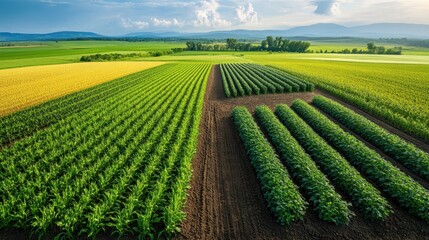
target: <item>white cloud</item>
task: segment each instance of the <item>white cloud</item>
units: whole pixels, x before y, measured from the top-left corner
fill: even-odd
[[[315,13],[321,15],[326,15],[330,16],[332,15],[336,15],[340,14],[340,10],[339,5],[341,1],[339,0],[316,0],[311,3],[317,7],[314,12]]]
[[[150,25],[149,24],[148,22],[133,20],[129,18],[122,18],[122,17],[120,18],[122,26],[125,28],[135,28],[142,29]]]
[[[241,24],[246,24],[244,25],[250,24],[254,24],[258,23],[258,15],[256,11],[254,10],[253,5],[252,3],[248,3],[248,5],[247,10],[245,6],[238,6],[236,9],[236,13]]]
[[[196,20],[194,21],[194,25],[198,27],[221,27],[230,26],[231,22],[221,18],[220,14],[218,13],[219,3],[215,0],[204,0],[206,1],[201,1],[198,5],[195,10]]]
[[[153,17],[152,19],[151,17],[152,24],[155,26],[162,26],[166,27],[170,26],[174,26],[178,27],[183,26],[183,23],[179,21],[175,18],[174,18],[171,20],[164,19],[160,19]]]

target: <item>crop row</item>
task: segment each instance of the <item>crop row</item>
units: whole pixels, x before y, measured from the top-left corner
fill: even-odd
[[[337,224],[347,224],[352,216],[352,212],[348,208],[348,203],[342,200],[340,195],[337,193],[324,174],[319,170],[315,164],[304,151],[296,140],[292,137],[290,133],[276,117],[272,111],[267,106],[258,106],[255,111],[256,117],[261,126],[267,133],[272,143],[280,154],[288,169],[297,180],[300,186],[304,191],[318,213],[320,219]]]
[[[381,188],[411,213],[419,217],[429,223],[429,193],[426,189],[389,162],[384,159],[375,151],[369,148],[362,142],[352,135],[346,132],[340,127],[308,104],[301,100],[296,100],[291,107],[322,137],[339,152],[361,172],[377,183]]]
[[[248,95],[255,95],[271,93],[283,93],[287,92],[310,91],[314,91],[314,84],[305,81],[276,69],[255,64],[221,64],[220,66],[224,90],[226,97],[232,97]]]
[[[429,180],[429,155],[411,144],[403,140],[397,136],[388,132],[366,118],[355,113],[351,110],[333,101],[321,96],[318,96],[313,99],[313,104],[325,112],[345,126],[382,150],[387,154],[421,176]]]
[[[37,235],[58,229],[58,234],[72,237],[82,234],[93,237],[108,228],[120,236],[127,233],[133,233],[144,237],[165,236],[178,231],[178,226],[185,216],[182,210],[191,174],[190,162],[196,149],[198,130],[206,82],[211,66],[207,64],[181,64],[163,67],[163,74],[157,69],[152,69],[153,74],[140,73],[144,78],[135,77],[123,82],[126,88],[82,110],[77,114],[71,114],[48,128],[3,149],[0,153],[0,162],[3,173],[0,188],[1,203],[0,210],[1,227],[11,227],[32,228]]]
[[[274,150],[266,140],[249,112],[243,107],[235,107],[232,112],[232,116],[236,127],[253,166],[256,171],[257,177],[261,183],[264,196],[272,213],[277,217],[277,221],[282,224],[289,224],[294,221],[302,219],[305,213],[308,203],[304,201],[296,187],[291,180],[287,171],[281,163]]]
[[[427,66],[423,65],[409,65],[385,64],[381,67],[385,70],[380,72],[380,66],[369,63],[356,64],[349,62],[338,62],[334,63],[330,62],[314,61],[309,64],[306,60],[294,61],[290,61],[286,62],[273,59],[265,58],[264,63],[274,65],[282,70],[297,76],[303,79],[308,80],[317,85],[318,89],[326,91],[344,100],[399,129],[420,138],[429,144],[429,107],[429,98],[427,97],[429,90],[429,72]]]
[[[280,121],[284,124],[294,137],[317,164],[320,168],[332,181],[336,186],[350,196],[354,206],[361,210],[366,218],[376,220],[381,220],[386,218],[392,212],[388,203],[382,196],[380,192],[364,179],[355,168],[350,165],[347,161],[324,140],[316,133],[290,108],[286,105],[277,105],[275,112]]]
[[[388,201],[382,196],[380,191],[365,179],[361,174],[375,182],[379,188],[389,195],[412,214],[424,220],[429,223],[429,192],[412,178],[408,176],[352,135],[348,133],[317,110],[305,102],[299,99],[294,101],[291,109],[286,105],[278,105],[274,114],[267,106],[257,106],[255,112],[256,122],[244,107],[235,107],[246,115],[246,123],[255,135],[250,134],[244,135],[240,129],[240,125],[236,123],[239,133],[251,160],[256,157],[267,157],[262,147],[256,147],[256,143],[263,145],[269,150],[270,145],[258,128],[259,124],[280,156],[292,178],[298,185],[319,216],[320,219],[338,224],[347,224],[353,215],[348,205],[334,189],[337,188],[350,197],[352,204],[362,213],[365,218],[372,220],[383,220],[390,216],[392,209]],[[267,192],[267,186],[262,183],[262,190]],[[238,113],[234,109],[233,118]],[[258,167],[253,164],[258,174]],[[319,101],[317,97],[314,101]]]
[[[129,90],[133,84],[146,78],[153,77],[162,73],[164,69],[169,68],[168,64],[154,68],[149,71],[144,71],[128,75],[124,77],[95,86],[87,89],[64,96],[47,102],[0,118],[0,146],[2,146],[22,138],[30,135],[38,130],[49,126],[68,116],[76,113],[90,106],[106,99],[116,94]]]

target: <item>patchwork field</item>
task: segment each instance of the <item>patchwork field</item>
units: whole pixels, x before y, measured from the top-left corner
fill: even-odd
[[[428,110],[429,74],[426,63],[420,64],[426,56],[368,56],[341,56],[337,54],[302,54],[255,52],[182,52],[158,57],[142,57],[125,61],[66,64],[3,69],[0,74],[0,239],[90,239],[282,239],[286,237],[294,239],[423,239],[429,235],[429,114]],[[160,43],[158,50],[155,43],[71,42],[66,43],[24,44],[13,49],[11,55],[0,60],[0,68],[14,66],[21,61],[31,64],[63,61],[76,61],[81,54],[114,50],[135,51],[162,50],[182,43]],[[37,48],[52,49],[45,53]]]
[[[0,116],[9,114],[16,111],[56,98],[108,81],[127,75],[164,64],[161,62],[105,62],[101,63],[89,63],[67,64],[28,67],[16,69],[8,69],[0,70],[0,97],[2,100],[0,104]]]

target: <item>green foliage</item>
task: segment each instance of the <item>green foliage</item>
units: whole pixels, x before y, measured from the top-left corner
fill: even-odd
[[[293,138],[289,132],[280,122],[269,108],[265,106],[257,106],[255,113],[257,118],[262,127],[267,133],[271,141],[281,155],[281,157],[292,174],[298,181],[301,188],[303,188],[309,200],[313,204],[321,219],[330,222],[337,224],[348,224],[353,213],[348,208],[349,204],[341,199],[341,197],[335,190],[323,173],[319,170],[315,164],[300,146],[298,142]]]
[[[62,233],[58,236],[72,238],[82,235],[96,238],[98,234],[108,228],[120,236],[128,233],[132,233],[142,238],[155,237],[167,238],[179,230],[180,223],[184,218],[183,208],[191,174],[191,163],[196,147],[206,83],[211,64],[172,64],[167,66],[148,70],[117,81],[118,86],[111,95],[91,104],[78,112],[72,113],[57,121],[44,131],[40,131],[5,148],[0,153],[0,165],[2,169],[0,193],[3,197],[0,212],[1,227],[10,227],[31,228],[36,233],[45,234],[49,229],[56,228]],[[55,99],[61,104],[67,104]]]
[[[222,76],[222,81],[224,85],[225,94],[227,97],[240,95],[240,96],[256,94],[266,94],[267,92],[276,93],[299,91],[314,91],[314,85],[282,71],[255,64],[222,64],[220,65]],[[234,89],[236,89],[237,94],[235,94]]]
[[[209,42],[200,42],[190,41],[186,42],[187,50],[192,51],[222,51],[226,50],[237,51],[259,51],[282,52],[292,52],[305,53],[310,46],[310,42],[300,41],[292,41],[288,39],[284,39],[281,37],[276,37],[275,40],[272,36],[268,36],[265,41],[264,39],[259,46],[254,45],[249,42],[238,42],[238,40],[233,38],[227,38],[225,44],[213,44]]]
[[[275,65],[283,70],[315,84],[320,89],[326,91],[347,102],[359,108],[405,132],[417,137],[427,142],[429,141],[429,110],[429,98],[427,97],[429,90],[429,69],[427,65],[419,64],[407,64],[363,63],[336,61],[314,61],[306,59],[302,60],[297,59],[293,60],[288,60],[281,58],[257,57],[255,60]],[[382,60],[388,60],[391,58],[383,57]]]
[[[358,169],[372,180],[378,183],[381,188],[392,197],[397,200],[400,205],[409,210],[410,213],[419,217],[429,223],[429,192],[410,177],[405,174],[389,162],[385,160],[376,152],[368,147],[356,138],[343,130],[337,125],[302,100],[297,100],[293,103],[292,107],[313,129],[337,150]]]
[[[305,202],[294,184],[272,148],[265,138],[250,114],[245,107],[235,107],[232,112],[232,117],[253,167],[262,186],[262,190],[265,198],[271,211],[276,217],[278,222],[282,224],[289,224],[295,221],[302,219],[305,213],[308,204]]]
[[[143,57],[144,55],[140,53],[120,54],[116,53],[112,53],[110,54],[99,54],[84,56],[83,55],[80,59],[81,62],[86,62],[105,61],[113,61],[122,59],[127,58],[139,57]]]
[[[283,123],[293,136],[305,150],[337,187],[346,193],[351,196],[353,204],[362,212],[366,218],[373,220],[383,220],[391,214],[391,208],[387,201],[381,196],[380,192],[364,179],[357,170],[352,167],[346,160],[319,136],[295,113],[286,105],[277,105],[275,112],[279,119]]]
[[[333,101],[321,96],[316,96],[313,101],[314,105],[330,115],[345,126],[382,150],[391,157],[400,162],[421,176],[429,180],[429,155],[425,152],[419,149],[412,144],[405,141],[399,137],[386,131],[386,130],[362,116],[355,113],[351,110]]]

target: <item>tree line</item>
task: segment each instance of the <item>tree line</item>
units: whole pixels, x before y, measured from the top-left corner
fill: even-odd
[[[186,42],[186,50],[193,51],[261,51],[284,52],[298,52],[303,53],[307,51],[310,46],[310,42],[300,41],[293,41],[279,37],[275,37],[269,36],[259,44],[255,44],[248,42],[240,42],[234,38],[228,38],[225,43],[220,43],[200,42],[190,41]]]
[[[122,54],[116,53],[102,54],[98,54],[81,56],[80,61],[83,62],[88,62],[109,61],[113,61],[122,59],[127,58],[148,57],[157,57],[171,54],[184,51],[184,49],[182,48],[173,48],[170,50],[158,51],[143,53],[134,53]]]
[[[348,49],[347,48],[339,51],[331,50],[333,51],[328,52],[328,50],[323,51],[322,48],[320,51],[318,50],[315,51],[311,50],[310,53],[330,53],[351,54],[378,54],[397,55],[401,55],[402,53],[402,47],[396,47],[387,49],[383,46],[377,46],[373,43],[367,43],[367,50],[354,48],[352,50]]]

